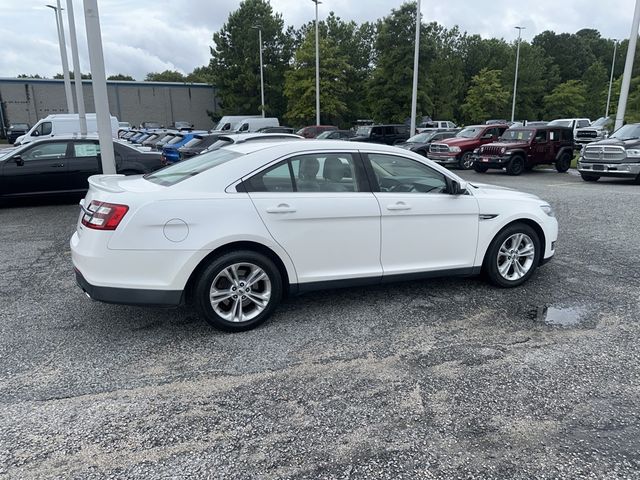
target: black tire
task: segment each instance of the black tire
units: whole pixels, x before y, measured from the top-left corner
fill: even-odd
[[[560,173],[566,173],[569,169],[571,165],[571,163],[573,159],[572,155],[568,153],[564,153],[557,161],[556,159],[555,166],[556,170]]]
[[[483,266],[483,270],[490,282],[497,286],[505,288],[510,288],[518,286],[527,281],[533,274],[540,262],[540,258],[543,253],[542,248],[541,241],[534,229],[528,225],[523,223],[515,223],[508,226],[498,233],[491,243],[485,255]],[[510,237],[519,233],[527,235],[531,240],[534,246],[534,254],[533,261],[529,269],[524,276],[515,280],[510,280],[504,277],[499,273],[498,266],[498,252],[505,241]]]
[[[583,181],[590,182],[597,182],[600,178],[600,176],[581,173],[581,179],[582,177]]]
[[[281,273],[271,259],[260,253],[248,250],[241,250],[224,254],[210,262],[198,277],[193,290],[193,299],[198,313],[212,326],[218,329],[230,332],[236,332],[250,330],[260,325],[270,317],[282,298],[283,286]],[[215,311],[210,300],[211,290],[214,281],[223,270],[235,264],[251,264],[260,268],[267,275],[271,293],[266,305],[257,315],[245,321],[236,322],[225,319]],[[234,300],[230,298],[219,303],[219,308],[233,308],[233,303],[239,301],[245,308],[249,307],[249,315],[258,311],[254,303],[248,300]],[[266,281],[257,282],[254,292],[258,292],[261,284],[266,285]],[[240,268],[239,280],[243,281],[243,272]],[[232,283],[228,281],[230,294],[233,287]]]
[[[523,173],[525,169],[525,159],[519,155],[514,155],[511,159],[507,165],[506,169],[507,175],[517,176]]]
[[[459,160],[458,167],[463,170],[468,170],[472,168],[473,167],[472,152],[466,152],[461,155],[461,156]]]
[[[485,165],[480,164],[476,162],[475,164],[474,162],[473,169],[478,173],[485,173],[488,171],[489,167]]]

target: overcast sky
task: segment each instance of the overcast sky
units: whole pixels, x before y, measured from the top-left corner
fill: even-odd
[[[230,12],[238,8],[240,0],[99,0],[99,4],[107,74],[124,73],[141,80],[149,72],[170,69],[188,73],[195,67],[208,63],[212,34],[221,28]],[[635,1],[629,0],[422,0],[423,22],[436,21],[448,27],[457,25],[464,31],[488,37],[501,37],[511,41],[516,36],[515,25],[524,25],[523,39],[530,40],[543,30],[573,33],[583,28],[596,28],[607,38],[625,38],[629,36]],[[10,77],[23,73],[50,76],[62,71],[53,10],[43,6],[56,0],[0,0],[0,77]],[[402,0],[323,0],[319,10],[321,20],[331,9],[344,20],[373,21],[386,15],[394,8],[402,4]],[[270,0],[274,10],[282,13],[286,24],[298,27],[314,17],[314,5],[311,0]],[[82,71],[89,71],[84,25],[82,0],[73,0],[79,39]]]

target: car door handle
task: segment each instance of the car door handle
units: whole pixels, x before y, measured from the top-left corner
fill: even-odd
[[[51,165],[51,168],[59,168],[64,167],[64,164],[62,163],[58,163],[60,164],[55,164]]]
[[[273,207],[270,207],[266,208],[266,212],[269,213],[279,214],[280,213],[292,213],[296,212],[296,209],[289,206],[288,204],[282,203],[277,206]]]
[[[396,211],[406,210],[410,210],[412,208],[411,205],[407,204],[401,201],[394,204],[388,205],[386,206],[387,210]]]

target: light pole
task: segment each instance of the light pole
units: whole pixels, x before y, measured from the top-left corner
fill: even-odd
[[[612,85],[614,74],[616,56],[617,46],[617,40],[614,40],[614,47],[612,63],[610,76],[610,80],[609,84],[607,101],[606,105],[605,118],[609,118],[609,112],[611,95],[612,91]]]
[[[619,100],[614,129],[614,131],[619,129],[623,125],[630,84],[631,77],[635,54],[638,34],[638,30],[640,25],[640,0],[636,0],[635,10],[632,25],[631,33],[629,39],[628,47]]]
[[[259,34],[259,48],[260,70],[261,96],[261,107],[262,117],[265,118],[264,88],[263,65],[263,57],[262,38],[261,34],[262,30],[260,24],[252,27],[253,29],[257,29]]]
[[[415,40],[414,53],[413,78],[411,111],[410,132],[410,136],[413,136],[416,132],[416,121],[417,99],[418,74],[419,56],[420,29],[421,23],[420,9],[421,4],[420,0],[417,0],[416,15]]]
[[[517,51],[516,58],[516,62],[514,80],[513,98],[512,103],[511,122],[514,122],[515,114],[516,97],[517,89],[517,84],[519,64],[519,57],[521,38],[521,31],[526,28],[521,26],[517,26],[514,28],[518,29]]]
[[[97,126],[100,148],[100,155],[102,167],[104,174],[115,174],[116,172],[111,123],[107,91],[103,50],[97,0],[84,0],[83,3],[90,64]]]
[[[87,135],[87,130],[86,113],[85,108],[82,81],[81,70],[80,66],[78,48],[73,7],[73,0],[67,0],[67,10],[69,26],[69,32],[73,66],[75,74],[74,75],[74,83],[76,95],[76,104],[79,116],[80,131],[81,135]]]
[[[320,125],[320,102],[319,79],[319,45],[318,22],[318,4],[323,3],[318,0],[312,0],[315,4],[315,44],[316,66],[316,125]]]
[[[61,12],[60,0],[57,0],[57,6],[51,5],[45,5],[49,8],[53,9],[56,15],[56,21],[61,60],[63,71],[64,86],[67,106],[68,113],[75,113],[69,72],[67,55],[66,44],[64,33],[64,29]]]

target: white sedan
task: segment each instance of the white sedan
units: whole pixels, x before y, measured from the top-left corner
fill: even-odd
[[[256,327],[273,313],[283,295],[339,286],[364,285],[447,275],[476,275],[483,271],[493,284],[514,288],[530,278],[536,267],[553,258],[558,228],[551,206],[538,197],[509,189],[468,183],[451,172],[415,153],[390,146],[326,140],[299,140],[275,142],[239,142],[143,176],[93,175],[71,242],[72,258],[79,286],[93,299],[111,303],[165,305],[193,302],[203,318],[217,328],[236,332]]]

